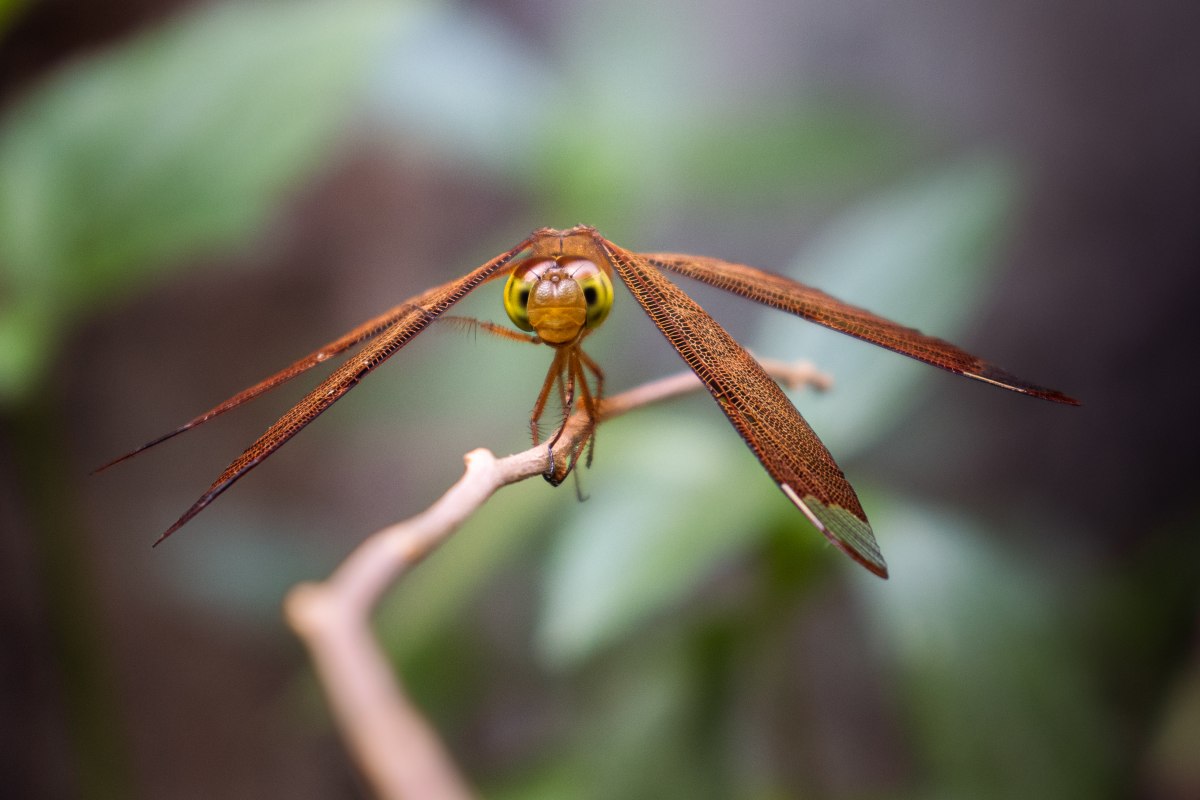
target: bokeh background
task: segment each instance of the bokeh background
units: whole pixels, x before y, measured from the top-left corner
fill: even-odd
[[[1054,407],[955,377],[698,287],[693,294],[756,353],[814,360],[837,380],[831,393],[793,395],[860,491],[894,575],[882,583],[824,544],[773,486],[705,395],[641,411],[601,429],[584,501],[536,481],[507,490],[388,599],[377,625],[401,675],[476,787],[493,798],[1200,797],[1200,541],[1197,537],[1196,302],[1200,295],[1200,79],[1194,2],[774,1],[245,2],[8,0],[0,6],[0,773],[11,797],[357,797],[365,794],[332,730],[303,653],[280,619],[287,587],[324,576],[369,532],[422,509],[457,477],[465,450],[520,451],[548,353],[436,325],[162,548],[148,545],[311,381],[302,380],[116,469],[88,477],[94,466],[194,415],[405,297],[467,271],[537,227],[590,223],[628,249],[695,251],[774,269],[963,345],[1023,376],[1083,398],[1083,408]],[[606,367],[613,392],[683,366],[621,289],[616,312],[588,349]],[[462,303],[462,312],[503,321],[499,298],[486,288]]]

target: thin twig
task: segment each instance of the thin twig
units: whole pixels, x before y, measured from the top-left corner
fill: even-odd
[[[307,647],[347,749],[378,797],[400,799],[465,800],[473,795],[437,736],[408,698],[370,630],[370,614],[387,590],[445,541],[501,487],[545,473],[550,464],[548,449],[543,445],[500,459],[482,448],[465,455],[466,470],[462,477],[428,509],[409,519],[383,529],[364,540],[325,582],[300,584],[292,589],[285,600],[286,620]],[[601,422],[634,409],[695,390],[701,383],[690,371],[652,382],[601,401],[597,412]],[[760,360],[767,372],[791,388],[807,385],[823,391],[831,380],[806,362],[790,363]],[[554,454],[557,471],[587,433],[586,418],[577,411],[568,421]]]

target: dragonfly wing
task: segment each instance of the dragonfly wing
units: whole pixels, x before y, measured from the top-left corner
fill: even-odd
[[[532,236],[465,276],[429,290],[384,315],[366,323],[336,342],[341,343],[391,314],[395,317],[363,351],[342,365],[280,418],[221,473],[209,488],[155,543],[160,542],[180,528],[235,482],[277,450],[292,437],[350,390],[366,375],[403,347],[446,310],[479,285],[502,275],[504,268],[519,253],[530,245]],[[297,369],[294,374],[279,373],[263,383],[279,379],[260,393],[311,367],[302,361],[288,369]],[[262,383],[218,406],[219,413],[235,400],[243,402],[253,396],[242,397]],[[368,338],[373,334],[366,332],[361,338]]]
[[[651,319],[705,385],[755,455],[784,493],[832,543],[875,574],[887,578],[887,568],[857,495],[825,447],[778,386],[759,364],[693,300],[658,272],[645,258],[604,241],[602,245],[613,267]]]
[[[650,264],[799,316],[813,322],[951,372],[1024,394],[1064,404],[1078,405],[1079,401],[1060,392],[1027,382],[943,340],[923,334],[918,330],[900,325],[863,309],[843,302],[823,292],[785,277],[749,266],[706,257],[669,253],[639,254]]]
[[[374,337],[395,323],[405,314],[419,307],[419,298],[413,298],[375,318],[371,319],[278,372],[242,391],[178,427],[108,462],[94,471],[99,472],[124,461],[152,447],[168,440],[273,389],[298,375],[364,341]]]

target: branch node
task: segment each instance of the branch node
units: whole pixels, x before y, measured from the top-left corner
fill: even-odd
[[[289,626],[305,639],[311,638],[337,616],[330,601],[330,591],[322,584],[311,582],[303,582],[290,589],[284,599],[284,614]]]
[[[489,449],[480,447],[470,451],[464,455],[464,461],[468,470],[482,469],[494,465],[497,460],[495,456]]]

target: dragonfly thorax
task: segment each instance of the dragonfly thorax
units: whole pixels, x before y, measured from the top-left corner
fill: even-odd
[[[591,260],[577,256],[542,257],[534,256],[519,262],[510,275],[504,293],[505,309],[513,323],[522,330],[535,332],[542,341],[553,346],[567,345],[578,340],[585,331],[599,326],[607,316],[613,301],[612,284],[607,274]]]

